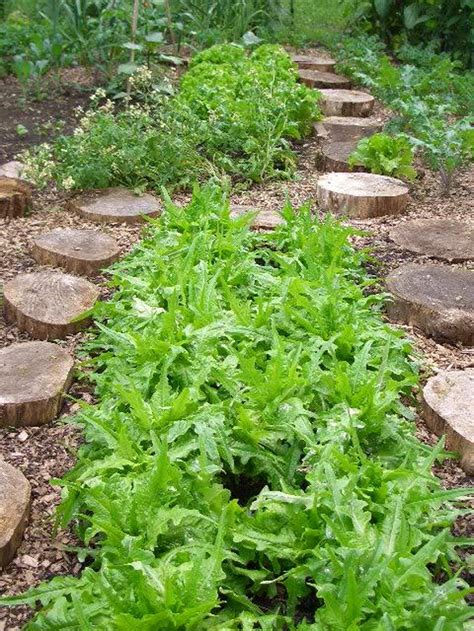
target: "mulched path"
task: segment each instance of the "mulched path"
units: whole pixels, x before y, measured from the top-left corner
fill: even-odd
[[[67,547],[78,544],[71,529],[54,533],[54,510],[59,501],[59,489],[48,484],[51,478],[60,477],[73,466],[77,449],[81,439],[79,432],[67,420],[78,408],[77,400],[93,401],[93,397],[86,384],[76,384],[72,388],[61,419],[51,424],[36,428],[0,429],[0,452],[5,459],[23,471],[32,484],[33,498],[31,519],[22,544],[15,558],[0,576],[0,592],[17,593],[56,575],[80,573],[81,565]],[[423,258],[398,249],[388,236],[390,227],[408,218],[433,217],[472,218],[474,178],[472,170],[464,170],[459,175],[448,197],[442,197],[435,177],[429,171],[413,185],[410,205],[404,216],[349,222],[371,233],[366,236],[356,238],[357,245],[371,247],[380,264],[374,272],[381,277],[402,262],[417,261]],[[0,285],[20,272],[33,271],[39,268],[29,254],[31,240],[37,235],[55,227],[98,228],[118,239],[122,252],[127,252],[138,239],[141,228],[137,226],[96,226],[63,209],[66,196],[52,189],[44,193],[34,193],[35,207],[31,216],[17,219],[3,225],[0,232]],[[279,209],[288,200],[296,206],[316,199],[316,182],[322,172],[318,170],[320,151],[319,141],[314,137],[298,145],[299,163],[296,179],[290,182],[272,182],[259,185],[232,197],[233,203],[250,204],[256,207]],[[424,355],[424,375],[438,369],[474,367],[474,350],[439,344],[424,337],[421,332],[404,327],[416,349]],[[448,461],[433,468],[446,488],[468,486],[469,480],[455,461]],[[0,631],[19,629],[31,615],[31,610],[24,607],[0,608]],[[29,338],[28,334],[21,334],[12,326],[7,326],[0,316],[0,347]],[[0,147],[0,162],[13,158],[19,147],[11,138]],[[424,442],[433,444],[438,440],[427,429],[422,420],[417,418],[417,436]],[[473,520],[463,516],[455,525],[456,534],[466,534],[474,529]],[[59,342],[73,351],[87,333],[81,333]],[[388,112],[378,104],[374,115],[386,120]],[[9,107],[3,103],[0,107],[0,136],[5,120],[1,113]],[[109,294],[102,277],[95,280],[101,284],[103,298]],[[64,111],[55,99],[55,106],[64,119]],[[49,103],[45,108],[45,116],[50,116]],[[184,202],[189,196],[180,196],[177,201]]]

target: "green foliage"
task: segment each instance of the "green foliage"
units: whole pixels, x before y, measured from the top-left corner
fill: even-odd
[[[360,140],[355,151],[351,155],[349,159],[349,165],[352,167],[360,163],[374,173],[403,178],[411,180],[416,177],[416,171],[413,165],[413,151],[411,146],[407,139],[403,136],[398,136],[394,137],[384,133],[378,133],[368,138],[364,138]]]
[[[187,187],[196,179],[228,176],[245,183],[272,177],[289,177],[294,170],[296,159],[288,141],[301,138],[311,130],[311,124],[319,115],[317,93],[297,83],[297,76],[290,58],[283,50],[275,46],[263,45],[249,55],[241,46],[229,44],[214,47],[196,56],[175,97],[169,97],[151,86],[143,105],[132,105],[115,113],[112,103],[93,107],[84,117],[74,135],[59,137],[52,146],[40,146],[24,159],[31,165],[30,173],[39,183],[53,177],[59,185],[68,188],[104,187],[121,183],[136,188],[168,186]],[[151,76],[145,68],[139,72],[149,80]]]
[[[76,522],[90,562],[79,578],[59,577],[21,596],[5,598],[3,604],[30,603],[44,606],[25,629],[202,629],[401,630],[462,631],[470,613],[463,599],[468,590],[452,567],[458,562],[449,528],[458,512],[455,499],[469,491],[443,491],[430,469],[434,461],[444,456],[440,445],[434,450],[414,440],[406,402],[417,380],[409,346],[400,333],[384,324],[379,312],[381,299],[366,291],[365,256],[347,243],[352,231],[329,218],[318,224],[308,209],[284,209],[286,223],[269,236],[249,231],[250,215],[231,220],[228,204],[218,190],[196,190],[186,209],[168,203],[160,219],[150,225],[148,237],[113,270],[114,297],[96,309],[98,336],[89,343],[86,367],[96,385],[99,404],[84,407],[77,420],[86,434],[76,467],[60,483],[63,488],[61,523]]]

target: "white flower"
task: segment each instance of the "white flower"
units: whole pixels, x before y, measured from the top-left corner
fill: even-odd
[[[62,180],[62,185],[65,190],[69,190],[73,188],[75,184],[75,183],[74,179],[70,176],[69,176]]]

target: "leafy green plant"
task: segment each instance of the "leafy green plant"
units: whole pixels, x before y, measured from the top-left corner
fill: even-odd
[[[360,163],[374,173],[404,178],[412,181],[416,176],[416,171],[413,165],[413,151],[411,146],[407,139],[403,136],[391,136],[385,133],[378,133],[370,137],[361,139],[358,144],[356,149],[349,158],[349,165],[352,167]]]

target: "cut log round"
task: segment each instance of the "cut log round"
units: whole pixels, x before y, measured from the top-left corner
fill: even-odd
[[[348,142],[333,142],[327,143],[322,147],[323,163],[324,170],[335,172],[346,172],[350,171],[357,172],[361,172],[366,170],[364,166],[357,164],[350,168],[348,162],[350,154],[357,148],[357,141],[350,141]]]
[[[393,271],[387,278],[387,287],[392,296],[392,300],[388,305],[389,316],[394,320],[419,328],[427,335],[437,340],[464,344],[469,346],[474,344],[474,272],[451,267],[446,265],[426,264],[405,264]]]
[[[52,343],[43,341],[34,341],[15,344],[0,350],[0,426],[15,426],[40,425],[55,419],[61,408],[64,394],[71,384],[74,360],[62,347]]]
[[[325,58],[320,56],[314,55],[293,55],[292,58],[297,65],[300,69],[304,69],[315,70],[323,72],[332,72],[336,64],[336,61],[330,58]]]
[[[327,133],[327,137],[334,142],[346,142],[370,136],[382,129],[382,122],[374,118],[347,117],[343,116],[330,116],[325,118],[319,123]]]
[[[0,166],[0,176],[17,179],[22,179],[21,177],[24,170],[25,166],[24,164],[18,161],[13,160],[9,162],[5,163]]]
[[[284,223],[284,219],[278,211],[267,209],[258,209],[249,205],[245,205],[231,204],[231,217],[235,218],[244,214],[258,212],[252,223],[252,228],[256,230],[270,230],[274,229],[280,224]]]
[[[21,274],[5,284],[4,289],[4,307],[6,320],[16,324],[19,329],[28,332],[33,338],[42,339],[55,339],[62,338],[75,333],[87,326],[90,322],[90,317],[82,315],[93,307],[99,295],[98,288],[85,279],[54,271]]]
[[[458,262],[474,260],[474,224],[446,218],[435,218],[433,219],[417,219],[401,223],[394,227],[390,233],[391,239],[401,248],[420,254],[453,262]]]
[[[309,87],[314,88],[331,88],[348,89],[352,86],[350,80],[345,77],[329,72],[322,72],[315,70],[299,70],[298,75],[300,80]]]
[[[364,117],[368,116],[372,113],[374,106],[374,98],[370,95],[360,91],[337,89],[322,89],[320,92],[322,96],[319,102],[319,107],[326,116],[337,116]]]
[[[9,177],[0,176],[0,218],[11,218],[23,216],[27,210],[31,207],[32,200],[31,195],[31,188],[25,182]]]
[[[464,370],[444,371],[429,379],[423,391],[423,404],[424,418],[429,428],[438,435],[446,434],[446,445],[447,449],[458,452],[461,456],[461,466],[468,475],[474,475],[474,369],[470,368]]]
[[[0,458],[0,567],[5,567],[13,558],[17,549],[21,543],[28,520],[31,500],[31,490],[29,482],[20,471]]]
[[[408,202],[408,187],[398,179],[367,173],[330,173],[321,177],[317,184],[317,190],[318,202],[323,209],[339,214],[343,214],[356,218],[367,218],[398,214],[404,211]]]
[[[146,194],[139,196],[124,188],[112,188],[96,193],[88,193],[74,199],[69,202],[71,209],[79,213],[89,220],[102,223],[134,223],[142,221],[144,216],[153,217],[159,215],[161,211],[160,206],[160,202],[150,194]]]
[[[61,267],[71,273],[87,275],[97,275],[103,269],[118,259],[120,251],[117,243],[111,236],[91,230],[61,229],[58,228],[39,237],[33,242],[32,251],[33,256],[39,264]]]

